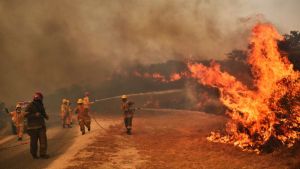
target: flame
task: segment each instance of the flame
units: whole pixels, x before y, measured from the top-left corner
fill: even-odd
[[[153,79],[160,82],[165,83],[174,82],[180,80],[185,77],[188,77],[188,73],[187,72],[173,73],[169,76],[165,76],[157,72],[155,73],[141,73],[137,71],[134,71],[133,74],[134,76],[142,78],[148,78]]]
[[[170,77],[170,80],[171,82],[180,80],[182,78],[181,74],[177,73],[173,73]]]
[[[214,132],[207,139],[214,142],[231,143],[246,150],[261,152],[267,144],[275,140],[289,147],[293,145],[300,137],[300,79],[299,72],[293,71],[293,65],[284,57],[280,53],[278,49],[277,42],[284,39],[270,24],[258,24],[253,29],[250,41],[251,47],[248,53],[248,63],[250,64],[254,79],[254,89],[251,89],[231,75],[226,72],[221,71],[219,64],[212,62],[210,68],[198,63],[189,63],[188,67],[191,73],[191,77],[197,79],[198,83],[218,88],[220,92],[220,100],[228,109],[227,113],[231,118],[226,127],[227,134],[222,136],[220,133]]]
[[[166,78],[164,78],[166,77],[158,73],[154,73],[153,75],[152,73],[152,78],[153,78],[159,81],[163,82],[167,82]]]
[[[140,72],[136,71],[135,72],[134,70],[133,75],[137,77],[142,77],[142,74]]]
[[[168,81],[165,76],[164,76],[159,73],[151,73],[153,74],[149,73],[145,73],[143,74],[137,71],[134,71],[133,74],[134,76],[142,78],[149,78],[154,79],[161,82],[168,82]]]

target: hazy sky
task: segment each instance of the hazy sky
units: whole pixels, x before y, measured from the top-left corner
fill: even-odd
[[[67,87],[73,84],[94,84],[101,85],[101,81],[109,76],[114,71],[119,71],[120,67],[137,62],[146,63],[161,62],[171,59],[183,59],[191,56],[199,58],[212,58],[219,59],[224,58],[224,54],[235,48],[242,48],[246,46],[250,29],[257,20],[272,22],[281,32],[288,32],[292,30],[300,30],[299,13],[300,1],[296,0],[125,0],[51,0],[46,1],[36,0],[0,0],[0,56],[1,60],[0,73],[0,100],[11,103],[20,100],[31,98],[32,92],[36,90],[41,90],[47,93],[52,93],[56,88]]]
[[[277,26],[277,28],[281,30],[283,32],[288,32],[291,30],[300,30],[300,19],[299,21],[300,11],[299,9],[300,5],[300,1],[298,0],[244,0],[245,3],[241,11],[241,15],[245,16],[250,15],[254,13],[260,13],[264,15],[266,19],[267,19]],[[242,0],[240,1],[243,2]]]

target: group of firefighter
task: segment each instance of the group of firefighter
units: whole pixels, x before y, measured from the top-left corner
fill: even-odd
[[[36,159],[41,158],[46,159],[50,157],[47,153],[47,142],[46,127],[45,120],[49,120],[49,117],[45,110],[43,102],[43,94],[40,92],[36,92],[31,102],[21,103],[17,103],[15,111],[9,112],[6,110],[11,117],[14,126],[16,130],[17,138],[18,141],[22,141],[23,136],[25,129],[25,118],[27,122],[26,131],[30,137],[30,152],[33,158]],[[90,107],[95,102],[90,101],[88,92],[86,92],[84,98],[77,99],[77,105],[73,111],[72,109],[70,100],[66,99],[62,100],[60,115],[62,122],[62,128],[71,128],[75,121],[73,121],[73,114],[77,115],[77,121],[80,127],[80,130],[83,136],[84,135],[87,127],[88,132],[91,130],[91,124]],[[127,134],[131,136],[132,125],[132,121],[135,109],[133,106],[133,102],[129,101],[127,95],[122,95],[121,98],[122,102],[121,106],[124,116],[124,122]],[[40,146],[39,150],[39,156],[37,155],[38,147],[38,141]],[[26,104],[24,112],[22,109]]]
[[[85,129],[86,127],[89,132],[91,128],[91,118],[89,114],[90,112],[90,105],[94,103],[95,102],[90,102],[89,95],[88,91],[87,93],[86,91],[85,96],[82,100],[81,98],[77,100],[77,107],[73,110],[75,111],[72,110],[70,100],[66,99],[63,99],[62,102],[61,108],[60,115],[62,122],[62,127],[65,128],[71,128],[71,127],[73,123],[73,114],[76,114],[77,116],[77,120],[81,131],[83,136],[85,133]]]

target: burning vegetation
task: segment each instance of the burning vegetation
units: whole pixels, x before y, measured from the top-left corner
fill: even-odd
[[[134,76],[142,78],[150,78],[163,83],[167,83],[177,81],[183,79],[183,78],[188,76],[188,73],[184,72],[178,73],[173,73],[168,77],[166,77],[166,76],[156,72],[157,73],[143,73],[143,74],[139,72],[135,71],[133,73]]]
[[[295,71],[292,64],[284,54],[282,54],[278,48],[278,42],[284,40],[283,36],[279,34],[273,26],[269,24],[258,24],[252,30],[252,34],[250,41],[249,51],[247,53],[247,66],[250,66],[253,79],[251,85],[239,80],[228,72],[221,70],[221,65],[214,61],[210,63],[210,66],[200,63],[191,62],[187,64],[187,70],[180,73],[172,73],[169,77],[158,73],[141,73],[135,72],[135,76],[154,79],[163,83],[167,83],[187,78],[194,79],[201,85],[217,88],[220,94],[220,100],[227,108],[226,112],[231,119],[227,124],[225,133],[219,132],[212,132],[207,139],[213,142],[229,143],[239,147],[246,151],[264,152],[269,152],[282,145],[289,147],[293,146],[300,139],[300,78],[299,71]]]
[[[300,79],[299,72],[293,70],[293,65],[284,57],[279,53],[277,42],[284,39],[270,24],[258,24],[253,29],[250,41],[251,45],[248,54],[248,63],[250,64],[253,76],[254,88],[251,88],[239,81],[233,76],[226,72],[221,71],[219,64],[212,62],[210,68],[198,63],[190,63],[188,66],[193,78],[197,79],[198,83],[218,88],[220,92],[220,101],[228,108],[227,113],[231,119],[226,126],[226,134],[224,135],[218,132],[212,132],[208,139],[213,142],[230,143],[245,150],[260,152],[265,151],[269,151],[281,145],[292,146],[300,139]]]

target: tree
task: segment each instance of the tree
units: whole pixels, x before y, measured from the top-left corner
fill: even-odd
[[[283,52],[287,54],[289,59],[293,64],[294,65],[294,69],[299,71],[300,69],[300,32],[298,31],[291,31],[290,34],[288,34],[284,35],[284,41],[280,41],[278,45],[279,45],[279,49]]]

